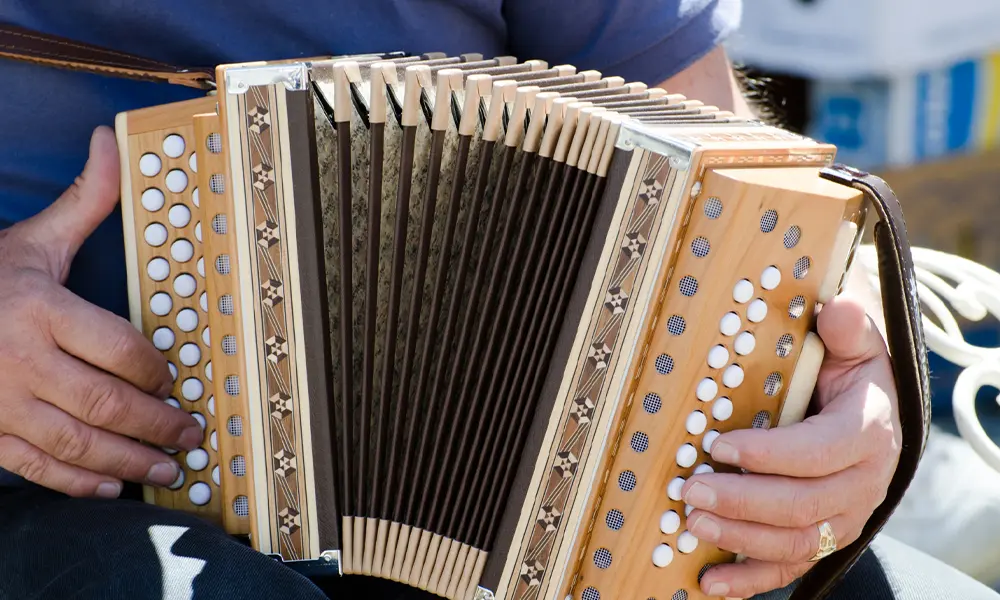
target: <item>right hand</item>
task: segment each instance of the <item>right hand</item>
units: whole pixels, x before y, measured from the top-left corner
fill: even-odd
[[[194,450],[203,440],[203,431],[193,417],[163,402],[173,387],[166,359],[128,321],[82,300],[64,287],[72,260],[84,240],[113,212],[119,197],[118,155],[114,134],[104,126],[95,131],[90,148],[90,157],[80,177],[51,205],[37,215],[0,232],[0,467],[45,487],[76,497],[118,497],[124,480],[167,487],[179,477],[179,465],[164,452],[134,440],[180,450]]]

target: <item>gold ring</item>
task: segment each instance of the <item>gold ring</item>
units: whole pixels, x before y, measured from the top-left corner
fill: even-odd
[[[832,527],[829,522],[824,521],[816,525],[819,531],[819,548],[816,554],[811,558],[809,562],[816,562],[836,552],[837,548],[837,540]]]

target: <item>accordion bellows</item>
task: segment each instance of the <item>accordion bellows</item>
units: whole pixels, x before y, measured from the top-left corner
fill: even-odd
[[[865,223],[862,192],[820,176],[836,149],[662,90],[575,68],[501,57],[389,54],[219,67],[216,95],[120,114],[118,120],[132,320],[169,359],[176,383],[171,403],[195,414],[207,431],[202,449],[176,455],[185,475],[169,489],[147,489],[147,501],[199,514],[290,564],[396,580],[447,598],[696,600],[705,568],[736,558],[687,533],[681,486],[692,474],[727,468],[711,461],[710,446],[720,433],[739,428],[780,426],[804,418],[824,350],[813,330],[817,305],[838,294]]]

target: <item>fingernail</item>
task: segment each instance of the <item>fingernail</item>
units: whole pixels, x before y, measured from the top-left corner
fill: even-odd
[[[699,515],[697,519],[690,525],[691,533],[697,538],[709,542],[717,542],[721,535],[721,528],[715,520],[706,515]]]
[[[110,482],[105,482],[98,485],[96,492],[98,497],[109,499],[115,499],[120,495],[121,489],[121,484]]]
[[[689,489],[687,493],[683,498],[686,503],[701,509],[711,509],[716,506],[717,498],[715,491],[705,484],[696,481]]]
[[[204,438],[204,433],[199,425],[195,425],[184,430],[179,438],[178,443],[179,447],[188,451],[193,450],[201,444]]]
[[[726,583],[718,582],[711,585],[709,589],[709,596],[724,596],[728,593],[730,588]]]
[[[151,467],[147,475],[147,480],[153,484],[163,486],[168,486],[174,483],[178,476],[178,468],[176,464],[171,462],[159,463]]]
[[[711,455],[714,459],[721,462],[733,465],[737,464],[739,460],[739,454],[736,448],[726,442],[718,441],[712,447]]]

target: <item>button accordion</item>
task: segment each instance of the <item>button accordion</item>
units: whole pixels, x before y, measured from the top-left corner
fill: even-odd
[[[699,578],[711,565],[739,559],[688,533],[681,485],[694,474],[729,468],[712,461],[710,447],[722,431],[793,424],[806,416],[825,348],[813,331],[817,308],[840,292],[873,206],[894,259],[882,297],[912,303],[906,242],[894,199],[869,175],[834,164],[835,148],[657,88],[567,66],[502,57],[386,54],[219,66],[215,90],[202,98],[122,113],[117,118],[132,322],[166,355],[175,383],[169,403],[192,413],[206,429],[202,448],[174,454],[184,473],[170,488],[146,488],[146,501],[200,515],[294,568],[392,579],[449,599],[700,599]],[[899,376],[922,382],[920,329],[889,327]],[[907,417],[904,456],[895,486],[907,484],[924,423]]]

